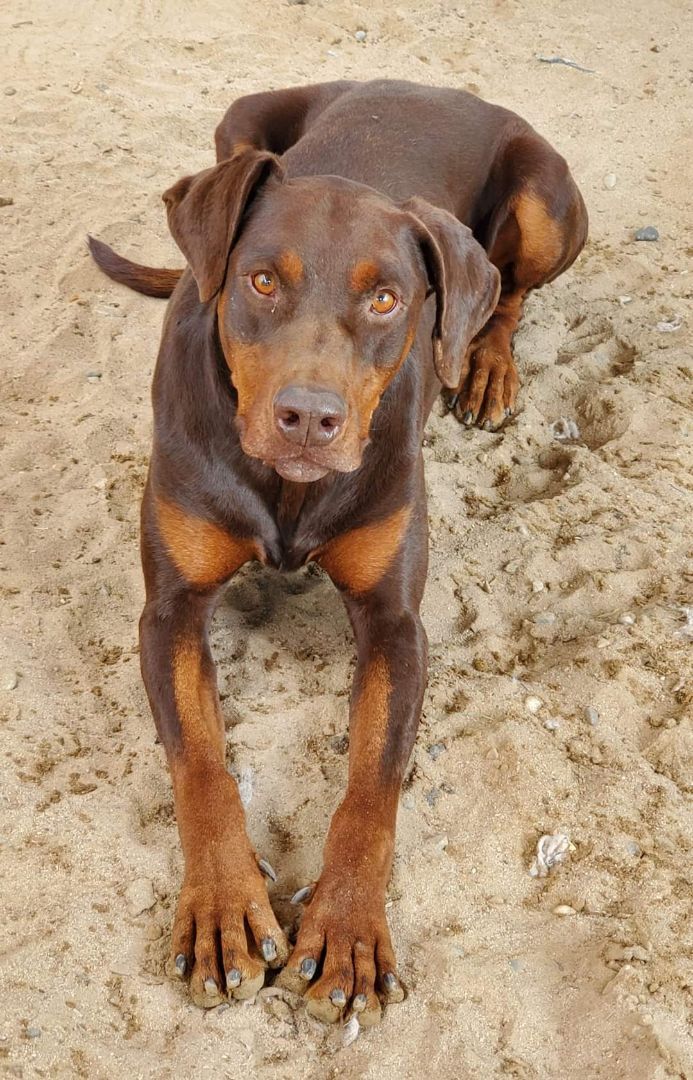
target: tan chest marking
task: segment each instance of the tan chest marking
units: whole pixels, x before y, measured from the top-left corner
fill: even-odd
[[[411,505],[405,505],[383,520],[356,528],[334,539],[317,553],[316,559],[337,584],[356,594],[365,593],[373,589],[383,577],[394,561],[406,531],[411,514]]]
[[[188,514],[176,505],[158,497],[156,506],[159,531],[168,553],[178,571],[191,585],[203,587],[224,581],[246,562],[255,557],[257,553],[254,542],[246,538],[237,538],[216,524]]]

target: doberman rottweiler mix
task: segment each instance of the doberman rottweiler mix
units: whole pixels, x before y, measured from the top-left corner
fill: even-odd
[[[586,241],[587,211],[563,158],[520,117],[464,92],[386,81],[333,83],[255,94],[234,102],[216,131],[217,164],[177,183],[164,194],[170,229],[188,263],[186,271],[140,267],[92,239],[91,253],[107,275],[147,295],[171,297],[153,383],[154,444],[142,510],[142,555],[147,597],[140,624],[142,673],[156,723],[169,762],[186,872],[173,929],[172,968],[201,1006],[252,996],[263,983],[266,967],[282,967],[284,983],[302,991],[311,1014],[330,1022],[352,1009],[364,1025],[379,1020],[382,1004],[403,999],[385,912],[400,787],[417,728],[426,679],[427,643],[419,612],[427,569],[427,519],[421,446],[426,419],[441,388],[460,423],[496,431],[513,412],[519,383],[511,345],[527,293],[570,267]],[[358,659],[351,701],[348,786],[329,828],[320,879],[297,898],[306,902],[298,938],[291,950],[270,906],[264,876],[274,873],[249,844],[239,792],[225,765],[225,734],[207,631],[216,602],[232,575],[250,559],[289,572],[314,560],[327,572],[342,595],[355,635]]]

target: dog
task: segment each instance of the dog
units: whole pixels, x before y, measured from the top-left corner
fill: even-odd
[[[90,237],[91,254],[107,276],[149,296],[170,297],[153,384],[154,440],[140,523],[146,602],[140,621],[141,670],[157,728],[169,762],[185,872],[172,934],[171,968],[201,1007],[253,996],[262,985],[268,968],[284,967],[279,980],[303,994],[309,1012],[326,1022],[353,1012],[364,1026],[379,1021],[383,1005],[404,998],[385,913],[400,787],[416,734],[426,679],[427,641],[419,613],[427,570],[427,518],[421,445],[427,417],[440,391],[461,424],[496,431],[514,412],[519,383],[511,345],[527,293],[553,280],[573,263],[587,239],[587,210],[564,159],[519,116],[462,91],[382,80],[364,83],[344,81],[255,94],[234,102],[215,132],[216,165],[178,181],[164,195],[170,231],[187,261],[185,271],[141,267]],[[344,599],[359,654],[350,704],[349,772],[346,792],[330,823],[319,881],[296,895],[306,905],[293,950],[273,914],[265,882],[274,872],[252,849],[236,784],[225,767],[225,734],[207,632],[216,602],[232,575],[250,560],[288,572],[314,561],[327,572]]]

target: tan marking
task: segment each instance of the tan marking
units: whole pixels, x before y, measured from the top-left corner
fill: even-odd
[[[558,262],[562,253],[564,242],[560,226],[549,214],[543,201],[537,196],[531,193],[522,193],[517,197],[513,209],[519,227],[521,258],[531,264],[532,269],[541,272],[546,272]]]
[[[377,585],[392,564],[406,531],[411,515],[411,505],[405,505],[383,520],[351,530],[333,540],[317,552],[316,559],[336,582],[353,593],[358,594],[370,591]]]
[[[244,563],[257,556],[256,546],[253,540],[237,538],[218,525],[186,513],[179,506],[158,497],[156,503],[157,521],[161,537],[174,564],[183,577],[191,584],[200,587],[209,586],[227,579]]]
[[[203,673],[201,647],[197,642],[191,640],[176,643],[172,660],[174,696],[184,743],[189,748],[194,747],[203,751],[208,747],[216,758],[223,762],[225,757],[225,741],[223,721],[215,687]]]
[[[304,268],[302,260],[294,250],[288,250],[280,254],[277,260],[277,266],[281,278],[292,285],[297,285],[302,281],[304,274]]]
[[[354,267],[351,273],[350,284],[352,289],[359,292],[364,292],[377,286],[380,282],[380,272],[378,266],[370,260],[360,260]]]

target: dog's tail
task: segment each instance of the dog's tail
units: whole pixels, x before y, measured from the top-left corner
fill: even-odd
[[[109,278],[145,295],[158,298],[169,298],[184,271],[180,269],[152,268],[132,262],[117,253],[109,245],[91,236],[87,236],[87,243],[92,257],[99,267]]]

